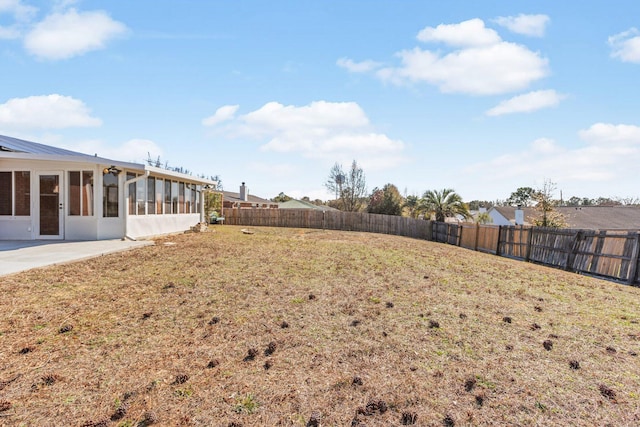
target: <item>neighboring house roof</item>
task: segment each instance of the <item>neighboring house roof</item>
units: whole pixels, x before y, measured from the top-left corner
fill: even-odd
[[[605,230],[614,229],[626,229],[633,230],[640,229],[640,207],[634,206],[586,206],[572,207],[562,206],[554,209],[563,215],[568,226],[568,228]],[[509,221],[515,223],[515,207],[496,206],[492,208]],[[523,208],[525,220],[525,224],[531,224],[535,218],[540,215],[534,208],[527,207]]]
[[[249,194],[246,201],[240,197],[240,193],[236,192],[222,191],[223,197],[225,202],[229,202],[236,203],[234,202],[243,203],[249,203],[268,204],[277,205],[277,203],[267,199],[265,199]]]
[[[310,202],[302,200],[291,199],[291,200],[284,202],[278,203],[280,209],[307,209],[327,211],[328,210],[337,210],[337,209],[324,205],[316,205]]]
[[[557,211],[564,215],[566,221],[570,228],[599,229],[640,229],[640,207],[632,206],[582,206],[578,207],[557,207]]]

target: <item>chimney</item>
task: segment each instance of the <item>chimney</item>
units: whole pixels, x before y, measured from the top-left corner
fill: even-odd
[[[515,225],[523,225],[524,223],[524,213],[520,204],[518,206],[515,211]]]
[[[243,201],[248,201],[248,190],[245,185],[245,182],[242,182],[242,184],[240,187],[240,191],[239,196],[242,202]]]

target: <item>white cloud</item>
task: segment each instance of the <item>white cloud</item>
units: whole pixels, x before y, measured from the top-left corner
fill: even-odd
[[[462,93],[474,95],[491,95],[512,92],[526,88],[534,81],[541,79],[548,74],[546,59],[522,46],[512,43],[502,42],[489,46],[477,47],[460,50],[441,56],[437,53],[416,48],[410,51],[403,51],[398,54],[402,60],[402,67],[381,69],[377,74],[381,79],[399,84],[406,82],[425,82],[438,86],[441,91],[447,93]]]
[[[127,141],[118,147],[112,147],[104,146],[102,152],[107,153],[110,158],[121,159],[128,159],[129,161],[141,163],[151,155],[155,158],[162,156],[163,152],[160,146],[159,146],[153,141],[146,139],[132,139]]]
[[[427,27],[420,31],[417,36],[418,40],[424,42],[441,42],[451,46],[458,47],[483,46],[492,45],[501,42],[501,38],[494,30],[486,28],[484,22],[480,19],[476,18],[456,24],[441,24],[436,27]]]
[[[496,116],[514,113],[527,113],[546,108],[557,106],[566,96],[559,94],[554,90],[540,90],[517,96],[501,102],[496,106],[487,111],[485,115],[492,116]]]
[[[354,158],[358,158],[359,163],[375,163],[378,158],[386,161],[385,167],[392,167],[403,161],[402,152],[405,145],[400,141],[391,139],[386,135],[373,131],[367,116],[356,102],[337,102],[317,101],[305,106],[282,105],[276,102],[270,102],[256,110],[236,118],[220,130],[230,138],[250,138],[262,140],[261,150],[266,152],[291,153],[298,153],[307,158],[316,158],[335,161],[350,161]]]
[[[103,49],[111,39],[124,35],[127,31],[127,27],[123,24],[112,19],[106,12],[100,11],[78,12],[73,8],[63,13],[55,13],[48,16],[41,22],[35,25],[33,29],[25,36],[24,45],[27,51],[38,58],[52,60],[66,59],[96,50]]]
[[[54,0],[53,10],[64,10],[78,3],[79,3],[80,0]]]
[[[16,39],[20,37],[20,31],[15,27],[6,27],[0,26],[0,40],[5,39],[3,40],[7,40]]]
[[[579,131],[578,136],[585,142],[583,146],[570,149],[559,145],[551,139],[541,138],[531,143],[528,149],[522,151],[504,154],[487,162],[476,164],[466,170],[467,173],[482,176],[475,179],[486,181],[486,185],[501,182],[528,182],[535,178],[548,177],[558,183],[560,187],[581,189],[585,192],[593,193],[592,188],[598,186],[605,189],[612,188],[616,190],[628,183],[636,182],[636,166],[640,160],[640,127],[634,125],[597,123],[586,129]],[[600,189],[601,195],[610,191]]]
[[[612,50],[611,56],[619,59],[624,62],[640,63],[640,32],[636,28],[632,28],[624,32],[615,35],[608,38],[609,45],[611,46]]]
[[[67,96],[52,94],[50,95],[34,96],[23,98],[14,98],[0,105],[0,127],[8,129],[58,129],[74,127],[87,127],[100,126],[103,122],[99,119],[91,116],[89,108],[80,100]]]
[[[423,82],[437,86],[444,93],[462,93],[474,95],[490,95],[506,93],[524,89],[534,82],[548,75],[548,61],[538,53],[530,50],[525,46],[504,41],[492,30],[486,28],[481,20],[476,19],[459,24],[443,25],[433,28],[429,27],[419,32],[419,39],[426,41],[439,41],[460,49],[445,53],[417,48],[401,51],[396,55],[401,58],[401,66],[384,68],[377,71],[377,76],[384,81],[388,81],[398,85]]]
[[[380,67],[381,64],[377,62],[369,60],[358,62],[352,60],[347,58],[339,58],[336,63],[339,67],[344,68],[353,73],[359,73],[372,71]]]
[[[0,13],[7,13],[13,15],[17,22],[27,22],[32,19],[37,12],[39,10],[35,7],[24,4],[21,0],[0,0]]]
[[[562,150],[556,145],[554,140],[547,138],[539,138],[534,141],[531,145],[533,151],[544,154],[554,154]]]
[[[494,20],[497,24],[507,28],[512,32],[534,37],[541,37],[545,35],[546,25],[550,22],[550,18],[546,15],[540,14],[530,15],[521,14],[517,16],[499,17]]]
[[[609,146],[614,145],[621,145],[638,146],[640,149],[640,127],[633,125],[600,123],[596,123],[586,130],[582,130],[578,133],[582,139],[594,145],[605,145]]]
[[[286,106],[276,102],[269,102],[259,109],[244,115],[242,120],[255,131],[269,133],[286,133],[307,134],[319,136],[324,136],[332,132],[361,128],[368,125],[369,121],[364,112],[356,102],[338,102],[316,101],[306,106],[298,107],[292,105]]]
[[[239,105],[227,105],[217,109],[213,115],[202,120],[202,124],[205,126],[213,126],[222,122],[230,120],[234,118],[235,114],[239,107]]]
[[[14,22],[9,25],[0,25],[0,40],[11,40],[21,38],[23,27],[34,17],[38,10],[37,8],[23,4],[21,0],[0,0],[0,16],[3,14],[10,14],[13,18]]]

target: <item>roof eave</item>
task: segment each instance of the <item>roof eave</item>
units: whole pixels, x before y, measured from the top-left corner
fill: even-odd
[[[100,165],[112,165],[123,169],[140,170],[144,170],[145,166],[141,164],[120,161],[87,155],[70,155],[48,154],[38,154],[18,152],[4,152],[0,152],[0,158],[21,160],[44,161],[53,161],[77,163],[92,163]]]
[[[147,165],[143,165],[143,169],[149,172],[156,176],[160,176],[180,179],[182,180],[200,183],[203,185],[209,185],[213,187],[217,186],[217,181],[215,181],[203,178],[195,177],[191,175],[181,173],[165,169]]]

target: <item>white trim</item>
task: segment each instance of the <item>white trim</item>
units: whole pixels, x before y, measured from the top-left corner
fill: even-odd
[[[195,177],[194,176],[181,173],[165,169],[155,167],[151,166],[145,166],[144,169],[150,172],[155,176],[175,178],[183,181],[187,181],[204,185],[216,186],[218,182],[207,179]]]
[[[137,239],[129,235],[128,230],[128,223],[130,215],[129,210],[129,199],[130,195],[129,190],[129,185],[136,183],[144,179],[145,181],[150,175],[150,171],[146,169],[145,173],[129,180],[126,180],[126,176],[125,174],[124,189],[124,238],[131,240],[135,240]],[[146,181],[145,184],[145,212],[144,216],[147,217],[147,202],[146,200],[148,193],[146,189]],[[155,188],[154,193],[155,195]],[[154,201],[155,204],[155,198]]]

